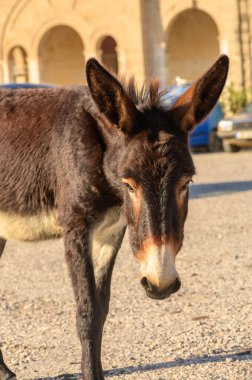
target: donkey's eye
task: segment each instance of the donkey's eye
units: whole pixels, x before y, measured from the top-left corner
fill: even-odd
[[[186,182],[181,188],[181,192],[186,191],[189,189],[189,186],[192,181],[193,180],[190,180]]]
[[[133,179],[129,178],[122,178],[122,181],[124,185],[125,185],[127,189],[130,193],[135,194],[137,190],[137,185]]]
[[[125,185],[129,192],[134,193],[135,191],[132,186],[128,183],[125,183]]]

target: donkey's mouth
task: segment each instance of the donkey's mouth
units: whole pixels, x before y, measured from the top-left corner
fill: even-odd
[[[164,291],[160,293],[154,293],[147,290],[146,289],[146,294],[149,298],[158,300],[162,300],[167,298],[170,297],[170,296],[173,292]]]
[[[157,288],[153,286],[148,286],[142,278],[141,283],[145,289],[146,294],[149,298],[158,300],[162,300],[167,298],[172,294],[176,292],[180,289],[181,283],[181,281],[177,278],[175,282],[166,289],[160,292],[159,292]]]

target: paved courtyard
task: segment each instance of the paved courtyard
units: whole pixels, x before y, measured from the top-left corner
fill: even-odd
[[[156,301],[147,298],[139,283],[139,268],[132,255],[126,238],[117,260],[113,279],[110,312],[105,329],[103,344],[103,365],[108,379],[150,380],[252,380],[252,184],[252,150],[235,154],[198,154],[194,156],[197,172],[192,188],[188,219],[186,225],[184,246],[177,259],[177,268],[182,280],[181,290],[165,301]],[[62,240],[41,243],[20,243],[10,241],[0,262],[0,341],[7,363],[17,374],[19,380],[57,379],[72,380],[80,378],[80,346],[75,334],[75,313],[71,287],[64,259]]]

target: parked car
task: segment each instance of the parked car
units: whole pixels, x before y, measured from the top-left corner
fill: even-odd
[[[196,126],[196,128],[190,133],[189,138],[189,144],[192,149],[194,149],[203,147],[211,152],[222,151],[222,140],[218,137],[217,132],[217,126],[220,120],[223,119],[223,113],[219,102],[204,121]],[[164,101],[169,107],[173,104],[179,96],[183,94],[190,86],[190,84],[183,85],[174,85],[168,88],[168,91],[164,97]]]
[[[0,84],[0,88],[13,89],[17,89],[34,88],[44,88],[53,87],[54,85],[47,84],[43,84],[25,83],[11,83],[7,84]]]
[[[222,120],[218,124],[218,128],[217,135],[222,139],[223,143],[223,147],[225,151],[230,152],[238,152],[243,147],[252,147],[252,102],[245,107],[241,113],[236,115],[231,118]]]

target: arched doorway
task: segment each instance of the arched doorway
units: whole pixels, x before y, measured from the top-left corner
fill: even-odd
[[[218,29],[213,19],[206,13],[197,9],[188,9],[177,15],[168,28],[167,49],[167,76],[169,84],[174,83],[176,77],[181,77],[189,81],[195,80],[197,78],[212,64],[219,54]]]
[[[83,83],[85,79],[85,70],[84,47],[81,39],[77,32],[70,27],[61,25],[63,26],[57,26],[47,31],[41,40],[39,47],[39,57],[40,81],[46,83],[52,83],[64,85],[66,84]]]
[[[19,46],[17,46],[11,49],[8,57],[9,73],[9,78],[10,82],[17,83],[23,83],[28,82],[28,71],[27,58],[27,54],[23,48]]]
[[[100,43],[99,46],[99,57],[102,64],[108,68],[108,69],[117,74],[118,72],[118,61],[116,48],[117,46],[116,42],[113,37],[109,36],[105,36],[107,37],[102,38]]]

